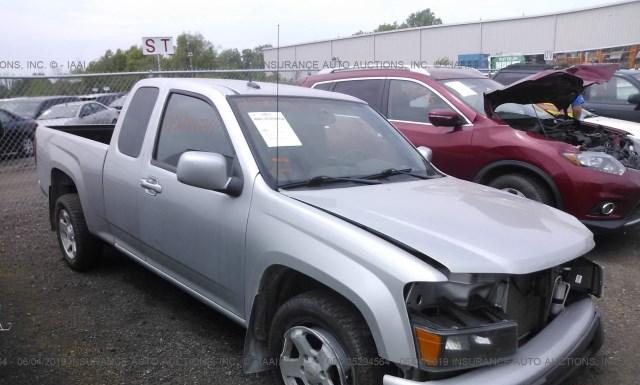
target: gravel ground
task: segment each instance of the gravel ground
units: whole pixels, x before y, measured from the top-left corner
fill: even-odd
[[[46,201],[38,190],[32,165],[24,160],[0,167],[0,324],[12,323],[12,330],[0,332],[0,384],[70,384],[268,384],[264,377],[243,375],[241,365],[244,330],[175,287],[111,249],[105,250],[100,267],[82,275],[65,267],[53,233],[48,228]],[[598,238],[598,245],[590,256],[604,266],[606,278],[605,298],[598,302],[605,319],[606,342],[598,357],[598,363],[565,385],[591,385],[636,384],[637,363],[640,359],[640,265],[636,260],[640,255],[640,231],[632,234]]]

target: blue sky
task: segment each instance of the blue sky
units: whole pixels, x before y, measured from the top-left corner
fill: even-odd
[[[267,43],[276,44],[276,25],[281,24],[281,45],[350,35],[359,30],[370,31],[383,22],[403,21],[409,13],[429,7],[446,23],[452,23],[550,13],[611,3],[606,0],[537,0],[517,1],[495,0],[422,1],[412,0],[396,1],[384,0],[325,0],[316,2],[243,0],[227,1],[186,0],[168,2],[145,0],[69,0],[61,1],[39,0],[0,0],[2,15],[0,23],[0,60],[58,60],[89,60],[99,57],[106,49],[125,48],[140,43],[142,36],[175,36],[183,32],[200,32],[218,48],[250,48]]]

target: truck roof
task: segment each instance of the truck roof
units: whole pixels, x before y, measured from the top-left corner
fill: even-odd
[[[249,80],[215,79],[193,78],[156,78],[140,80],[139,85],[148,86],[164,87],[182,89],[186,91],[204,87],[209,88],[226,96],[238,95],[259,96],[273,96],[278,95],[284,97],[311,97],[340,100],[360,102],[365,103],[357,98],[344,94],[325,91],[298,86],[282,84],[276,85],[276,83],[248,81]]]

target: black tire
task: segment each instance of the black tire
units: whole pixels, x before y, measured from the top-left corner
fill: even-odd
[[[64,259],[69,266],[74,270],[79,271],[85,271],[93,267],[99,258],[101,251],[101,242],[89,232],[82,209],[79,198],[77,194],[65,194],[58,198],[55,205],[55,229],[60,249]],[[71,253],[65,240],[70,240],[63,235],[70,232],[73,233],[73,239],[75,242],[75,252]],[[68,226],[63,229],[61,227],[65,221],[71,224],[70,231]]]
[[[496,178],[489,183],[489,186],[502,190],[514,193],[519,192],[527,198],[552,206],[554,206],[554,199],[548,187],[537,178],[521,174],[506,174]]]
[[[346,355],[347,361],[352,364],[351,369],[347,371],[350,385],[374,385],[381,384],[387,366],[385,361],[378,356],[376,347],[372,336],[364,319],[354,307],[338,296],[329,292],[321,291],[314,291],[301,294],[290,299],[277,310],[270,328],[269,339],[270,354],[279,365],[283,350],[285,332],[289,331],[292,327],[301,326],[312,328],[328,333]],[[282,384],[283,378],[278,365],[273,368],[272,372],[277,383]]]
[[[20,155],[23,157],[33,157],[34,155],[33,139],[30,137],[26,136],[21,139],[20,144]]]

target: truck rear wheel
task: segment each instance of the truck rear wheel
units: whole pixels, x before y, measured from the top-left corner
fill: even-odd
[[[314,291],[301,294],[289,300],[280,307],[274,316],[269,335],[269,346],[272,357],[276,358],[278,365],[274,370],[274,375],[279,382],[287,385],[310,384],[355,385],[381,384],[386,366],[385,361],[378,357],[375,343],[364,319],[352,306],[336,296],[324,291]]]
[[[99,240],[92,235],[87,228],[85,219],[79,199],[77,194],[65,194],[58,198],[55,205],[56,232],[60,249],[66,262],[73,270],[80,271],[85,271],[92,267],[100,256],[101,249]]]
[[[520,174],[506,174],[496,178],[489,183],[489,186],[520,196],[530,199],[552,206],[554,205],[554,201],[548,188],[536,178]]]

